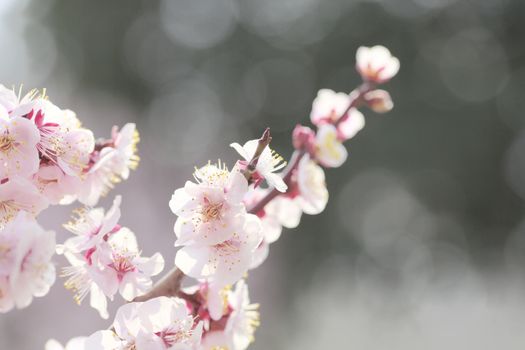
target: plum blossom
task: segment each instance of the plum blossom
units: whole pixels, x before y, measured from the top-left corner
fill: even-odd
[[[312,109],[310,115],[311,122],[315,125],[318,126],[325,123],[334,123],[339,120],[348,108],[350,103],[350,98],[348,94],[341,92],[336,93],[335,91],[328,89],[322,89],[318,91],[317,95],[312,104]]]
[[[181,350],[197,350],[201,340],[202,330],[202,323],[195,323],[194,319],[188,311],[185,301],[178,298],[158,297],[147,301],[127,304],[119,308],[114,321],[112,330],[99,331],[90,336],[87,340],[87,349],[100,350],[128,349],[145,350],[162,350],[166,349]]]
[[[59,204],[63,205],[70,204],[74,201],[81,185],[81,180],[77,177],[65,174],[59,166],[52,164],[42,165],[33,177],[32,182],[38,189],[42,196],[46,198],[50,204]]]
[[[32,183],[22,178],[14,177],[3,183],[0,183],[0,228],[15,218],[20,211],[24,211],[34,217],[49,205],[47,201]]]
[[[85,205],[92,206],[96,205],[101,197],[106,196],[110,190],[114,188],[114,184],[119,182],[120,180],[113,172],[113,159],[115,155],[114,149],[110,147],[105,147],[99,152],[92,154],[92,164],[89,170],[83,175],[79,192],[77,195],[79,202]]]
[[[376,89],[368,92],[364,94],[363,98],[367,104],[370,109],[377,113],[385,113],[390,111],[393,107],[393,102],[388,92],[384,90],[380,89]]]
[[[125,300],[130,301],[148,291],[152,285],[151,277],[160,273],[164,266],[164,260],[158,252],[149,258],[142,257],[138,248],[135,236],[129,229],[123,227],[95,246],[80,254],[69,251],[66,245],[62,247],[65,256],[71,265],[63,269],[63,276],[68,278],[64,285],[75,292],[75,299],[79,304],[90,293],[90,305],[97,310],[102,318],[107,318],[107,298],[113,299],[115,294],[119,293]]]
[[[303,212],[310,215],[316,215],[323,211],[327,204],[329,195],[326,186],[325,175],[323,169],[319,166],[306,154],[299,163],[297,171],[297,188],[299,195],[298,199]]]
[[[45,346],[45,350],[87,350],[86,345],[86,343],[87,337],[76,337],[71,339],[67,342],[65,346],[62,346],[58,341],[54,339],[50,339],[46,342]]]
[[[112,131],[112,137],[115,153],[112,159],[112,164],[113,172],[121,178],[124,179],[128,179],[130,173],[130,169],[136,169],[140,159],[137,153],[137,144],[140,140],[139,134],[134,123],[126,123],[119,132],[118,127],[114,127]]]
[[[107,298],[113,299],[114,295],[118,293],[126,300],[130,301],[149,290],[152,285],[151,277],[160,273],[164,266],[164,260],[158,252],[149,258],[142,257],[135,236],[132,231],[119,225],[120,211],[119,207],[121,198],[117,195],[111,208],[106,214],[102,208],[79,211],[77,219],[65,227],[76,235],[68,239],[64,244],[57,247],[57,251],[65,256],[71,265],[64,268],[62,275],[67,278],[65,286],[75,292],[75,299],[79,305],[86,296],[90,294],[90,305],[98,311],[102,318],[107,318]]]
[[[51,261],[55,248],[55,232],[43,230],[30,215],[24,212],[19,212],[14,220],[5,226],[0,233],[0,312],[6,312],[14,307],[25,308],[31,303],[34,297],[41,297],[47,294],[50,287],[55,281],[55,269]]]
[[[263,239],[255,251],[253,257],[250,269],[253,269],[261,265],[267,257],[269,252],[269,245],[277,241],[281,235],[282,227],[290,228],[294,228],[298,226],[302,213],[300,206],[295,203],[290,197],[283,195],[277,197],[270,202],[260,211],[256,214],[260,219],[262,227]],[[270,190],[257,188],[249,192],[245,199],[245,203],[249,207],[253,205],[263,198]]]
[[[105,294],[113,295],[118,291],[125,300],[130,301],[136,297],[145,293],[152,287],[152,282],[151,277],[159,274],[164,269],[164,259],[160,253],[156,253],[152,256],[148,258],[142,257],[134,234],[128,229],[124,227],[114,234],[111,235],[107,241],[100,244],[100,248],[94,253],[100,262],[106,266],[101,275],[103,277],[99,282]]]
[[[176,246],[193,244],[210,245],[215,245],[230,239],[242,232],[246,215],[246,209],[242,202],[242,198],[248,189],[248,183],[244,176],[236,169],[230,172],[224,167],[220,165],[208,165],[195,171],[195,178],[198,183],[187,181],[184,187],[175,191],[169,203],[172,212],[178,216],[174,229],[177,238]]]
[[[256,166],[255,173],[251,176],[260,179],[265,179],[268,185],[275,187],[280,192],[286,192],[287,186],[279,175],[274,173],[285,167],[286,163],[283,158],[272,150],[267,146],[260,155]],[[251,161],[255,153],[259,143],[259,140],[251,140],[247,142],[242,146],[236,142],[229,145],[236,150],[241,156],[246,164]]]
[[[383,46],[378,45],[371,47],[359,47],[356,54],[356,69],[364,80],[381,84],[389,80],[397,74],[400,65],[399,61],[396,57],[392,56],[389,50]]]
[[[239,280],[247,271],[251,265],[253,254],[256,249],[259,245],[262,239],[262,227],[259,219],[255,215],[247,214],[244,221],[244,226],[236,231],[231,237],[224,241],[213,245],[197,244],[193,244],[184,246],[177,252],[175,260],[175,265],[187,275],[197,279],[205,279],[216,284],[221,286],[233,283]]]
[[[87,168],[90,158],[90,154],[93,152],[95,143],[93,133],[89,130],[82,127],[74,112],[67,110],[61,110],[42,95],[34,98],[30,97],[22,100],[21,104],[10,113],[11,117],[23,117],[33,122],[39,132],[40,138],[37,147],[43,158],[59,166],[67,175],[78,176]]]
[[[27,177],[33,174],[38,170],[39,164],[39,154],[36,146],[40,139],[39,131],[32,122],[22,117],[16,117],[10,118],[4,110],[0,108],[0,178],[3,179],[17,175]]]
[[[208,332],[204,335],[200,349],[205,350],[219,349],[224,348],[232,350],[245,350],[254,340],[254,334],[256,329],[260,324],[259,319],[258,304],[250,304],[248,288],[244,280],[240,280],[236,285],[234,291],[229,290],[226,298],[228,306],[228,314],[223,317],[227,318],[225,326],[221,329],[219,325],[223,322],[219,322],[218,327],[212,327],[212,331]]]
[[[315,145],[315,159],[325,167],[339,167],[346,161],[348,154],[346,148],[338,138],[337,128],[335,126],[328,124],[324,124],[319,129],[316,136]]]
[[[102,207],[89,209],[85,208],[76,210],[76,218],[63,226],[75,236],[68,239],[64,244],[67,250],[77,253],[94,248],[104,240],[108,239],[109,235],[116,232],[121,228],[118,224],[121,214],[120,208],[121,196],[116,196],[111,207],[106,214]]]
[[[354,137],[365,125],[365,119],[362,113],[354,107],[348,109],[351,99],[355,98],[356,90],[349,95],[341,92],[337,93],[335,91],[327,89],[321,89],[312,104],[312,109],[310,117],[313,124],[320,128],[327,124],[331,124],[335,126],[337,130],[337,138],[344,141]]]
[[[102,145],[100,150],[97,150],[91,154],[91,164],[89,170],[84,174],[81,188],[78,194],[78,198],[80,202],[86,205],[94,205],[113,188],[115,184],[129,177],[130,169],[134,169],[138,166],[139,158],[136,153],[139,136],[134,123],[128,123],[119,131],[115,126],[112,131],[112,139]]]

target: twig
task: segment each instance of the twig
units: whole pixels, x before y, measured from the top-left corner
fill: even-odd
[[[257,147],[252,157],[247,166],[246,170],[244,174],[247,180],[249,181],[256,169],[257,164],[262,153],[265,149],[270,143],[272,139],[270,132],[270,128],[267,127],[258,141]]]
[[[336,126],[340,123],[348,119],[350,110],[361,103],[365,94],[374,88],[373,83],[365,82],[355,90],[349,94],[351,100],[346,110],[341,115],[335,124]],[[302,158],[307,152],[304,150],[296,150],[293,154],[290,162],[283,175],[283,180],[288,187],[287,194],[291,187],[290,185],[293,173],[297,168]],[[274,188],[269,193],[258,202],[250,208],[249,213],[256,214],[260,211],[272,200],[276,197],[283,194]]]
[[[179,293],[182,280],[185,275],[176,267],[175,267],[166,275],[146,294],[134,299],[135,302],[144,301],[161,296],[175,296]],[[258,146],[246,168],[245,175],[248,181],[255,171],[259,158],[262,153],[272,140],[270,133],[270,129],[266,128],[259,140]],[[356,94],[348,94],[352,99],[348,107],[338,120],[336,125],[348,118],[350,109],[359,105],[362,101],[364,95],[374,88],[370,83],[364,82],[357,90]],[[288,191],[291,189],[292,177],[301,160],[306,153],[306,150],[296,150],[292,155],[290,162],[284,172],[283,180],[288,186]],[[253,206],[249,210],[250,213],[255,214],[261,210],[272,200],[276,197],[283,194],[274,188],[269,193]]]
[[[173,267],[161,280],[157,282],[155,286],[147,293],[134,299],[133,302],[141,302],[146,301],[153,298],[163,296],[176,296],[180,289],[182,280],[184,276],[183,272],[176,267]]]

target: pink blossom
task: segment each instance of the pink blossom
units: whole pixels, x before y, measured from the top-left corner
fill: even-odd
[[[39,164],[39,157],[37,147],[40,137],[38,130],[34,124],[25,118],[19,117],[10,118],[6,114],[2,115],[0,108],[0,178],[2,179],[14,176],[19,176],[28,177],[37,172]]]
[[[15,218],[20,211],[25,211],[32,216],[35,216],[48,206],[47,200],[41,195],[36,187],[30,182],[22,178],[12,178],[5,182],[0,184],[0,227],[6,224]]]
[[[258,159],[254,176],[263,179],[265,179],[269,186],[275,187],[280,192],[286,192],[287,186],[279,175],[274,173],[285,167],[286,163],[283,158],[272,150],[267,146],[262,152]],[[229,145],[236,150],[241,156],[246,164],[251,161],[259,144],[259,140],[255,139],[247,142],[242,146],[236,142]]]
[[[0,312],[9,311],[12,307],[25,308],[31,303],[34,297],[41,297],[47,294],[50,287],[55,281],[55,269],[51,261],[55,248],[55,234],[51,231],[44,231],[29,214],[20,211],[15,219],[0,231]]]
[[[193,244],[208,245],[215,245],[230,239],[238,232],[242,230],[246,215],[246,210],[242,199],[248,188],[248,183],[244,176],[235,168],[231,173],[226,168],[213,165],[208,165],[196,171],[195,178],[199,183],[187,182],[184,187],[175,191],[169,203],[172,212],[178,216],[174,229],[177,239],[176,246]]]
[[[377,83],[383,83],[389,80],[397,74],[400,65],[398,59],[392,56],[389,50],[382,46],[379,45],[371,47],[359,47],[356,54],[356,67],[359,73],[365,81],[371,81]]]
[[[245,219],[244,226],[238,230],[228,239],[222,242],[212,245],[196,244],[184,246],[178,251],[175,260],[175,265],[187,275],[197,279],[205,279],[218,285],[224,285],[233,283],[239,280],[249,268],[252,261],[253,253],[260,243],[262,239],[262,227],[260,221],[255,215],[247,214]]]

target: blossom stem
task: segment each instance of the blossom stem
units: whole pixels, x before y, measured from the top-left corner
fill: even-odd
[[[134,299],[133,302],[142,302],[160,296],[176,296],[180,292],[181,282],[184,277],[184,273],[175,266],[147,293]],[[270,202],[278,196],[288,193],[292,189],[293,176],[299,165],[300,161],[307,152],[305,149],[296,149],[292,155],[289,163],[284,172],[283,180],[288,187],[287,193],[282,193],[274,188],[264,197],[249,209],[250,214],[256,214],[263,209]],[[363,96],[374,88],[374,84],[367,82],[363,82],[358,88],[349,94],[350,102],[348,107],[336,123],[336,126],[348,118],[350,109],[359,106],[363,101]],[[271,141],[270,129],[266,128],[260,139],[256,150],[252,158],[248,164],[244,175],[249,181],[256,168],[259,158],[261,154]]]
[[[283,178],[284,183],[290,188],[292,177],[295,170],[298,166],[300,161],[306,152],[303,150],[296,150],[292,155],[289,163],[284,173]],[[256,214],[260,211],[271,201],[282,193],[278,191],[274,188],[264,197],[251,208],[250,207],[249,213]]]
[[[264,197],[258,202],[253,205],[248,211],[252,214],[256,214],[262,210],[271,201],[278,196],[288,193],[291,189],[292,177],[300,162],[303,156],[307,153],[306,150],[300,149],[302,150],[295,150],[292,156],[288,166],[284,171],[283,180],[288,187],[287,193],[281,193],[274,188]],[[344,121],[350,116],[350,111],[351,109],[359,106],[363,101],[363,96],[374,88],[374,84],[370,82],[365,81],[355,90],[349,94],[350,102],[346,110],[342,114],[335,124],[335,126]]]
[[[270,128],[267,127],[258,141],[258,144],[253,156],[247,166],[246,171],[243,173],[249,182],[251,178],[256,169],[257,164],[262,153],[265,149],[270,143],[272,139],[270,132]]]
[[[177,295],[180,289],[181,283],[184,276],[185,276],[183,272],[176,267],[173,267],[161,280],[157,282],[153,288],[147,293],[141,296],[136,297],[132,302],[141,302],[146,301],[153,298],[164,296],[172,297]]]

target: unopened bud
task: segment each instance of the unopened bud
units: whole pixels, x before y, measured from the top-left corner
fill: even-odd
[[[364,95],[364,99],[370,109],[377,113],[385,113],[390,111],[393,107],[393,103],[389,93],[387,91],[378,89],[379,90],[374,90],[369,92]]]
[[[301,149],[309,151],[315,142],[315,132],[311,128],[304,126],[298,124],[293,131],[292,137],[294,149]]]

